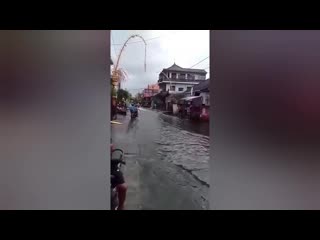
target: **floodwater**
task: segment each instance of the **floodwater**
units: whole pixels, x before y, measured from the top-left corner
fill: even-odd
[[[158,149],[158,153],[163,160],[174,164],[186,170],[204,184],[209,185],[209,122],[195,122],[188,119],[181,119],[174,116],[169,116],[162,114],[159,115],[161,125],[160,135],[155,142],[159,145]],[[202,135],[201,133],[205,134],[207,135]]]
[[[206,122],[192,121],[188,119],[182,119],[175,116],[170,115],[160,114],[159,116],[164,122],[168,123],[177,128],[180,129],[195,133],[201,134],[209,137],[209,131],[210,131],[209,127],[209,122]]]
[[[209,123],[194,122],[146,109],[141,109],[138,118],[133,120],[130,119],[130,113],[126,116],[118,116],[118,120],[124,124],[112,127],[113,141],[117,147],[124,149],[127,163],[124,173],[129,187],[127,200],[129,209],[208,209],[209,175]]]

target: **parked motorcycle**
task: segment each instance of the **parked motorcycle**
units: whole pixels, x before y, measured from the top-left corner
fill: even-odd
[[[125,162],[123,159],[124,152],[120,149],[112,149],[111,152],[111,188],[110,186],[111,192],[111,210],[117,210],[119,202],[118,201],[118,195],[117,188],[116,190],[117,185],[113,183],[114,181],[116,172],[121,171],[121,167],[124,163],[125,166]],[[119,153],[119,157],[115,157],[116,154],[114,153]]]
[[[126,115],[127,113],[127,108],[125,107],[117,107],[117,113],[122,115]]]

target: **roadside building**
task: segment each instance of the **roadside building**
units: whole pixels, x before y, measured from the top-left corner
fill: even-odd
[[[174,112],[175,106],[179,100],[184,97],[189,97],[193,95],[193,87],[205,81],[206,81],[206,76],[207,72],[205,70],[201,69],[183,68],[179,66],[174,63],[171,67],[162,70],[159,75],[158,84],[161,92],[161,94],[156,95],[157,99],[162,101],[162,106],[164,106],[165,110]]]
[[[146,107],[151,107],[152,100],[153,96],[154,96],[159,93],[160,89],[158,85],[159,84],[150,84],[152,85],[148,85],[148,86],[145,90],[144,88],[142,95],[143,93],[143,106]]]
[[[161,90],[163,91],[167,91],[170,93],[168,94],[174,93],[191,92],[192,88],[196,85],[203,81],[205,81],[207,72],[205,70],[201,69],[197,69],[183,68],[179,66],[174,63],[171,67],[163,69],[160,73],[159,75],[158,84]]]
[[[209,88],[209,84],[210,80],[208,79],[204,81],[195,86],[194,85],[193,92],[193,96],[202,96],[203,102],[203,104],[207,107],[211,106],[210,105],[210,99]]]
[[[201,112],[200,119],[205,120],[209,120],[210,102],[210,96],[209,85],[210,81],[208,78],[207,80],[193,87],[193,95],[196,96],[202,97],[202,108]]]

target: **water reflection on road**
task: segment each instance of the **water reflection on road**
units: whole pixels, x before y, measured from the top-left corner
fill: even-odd
[[[204,184],[209,185],[209,138],[209,124],[202,122],[194,122],[187,119],[182,119],[172,116],[168,116],[160,113],[159,117],[162,121],[160,134],[157,140],[159,147],[157,152],[163,160],[170,162],[186,170]],[[198,134],[199,133],[206,133],[206,135]]]
[[[209,136],[209,122],[192,121],[188,119],[183,119],[173,116],[162,114],[159,115],[159,116],[163,121],[168,123],[177,128],[180,129],[196,133],[201,134],[207,136]]]
[[[112,132],[115,144],[124,149],[128,160],[126,176],[130,185],[129,188],[132,193],[129,192],[128,201],[131,201],[132,209],[139,205],[139,209],[208,209],[209,171],[209,123],[195,123],[188,120],[166,115],[162,113],[146,109],[141,109],[138,118],[131,120],[130,115],[124,116],[119,116],[119,121],[123,122],[123,125],[115,126]]]

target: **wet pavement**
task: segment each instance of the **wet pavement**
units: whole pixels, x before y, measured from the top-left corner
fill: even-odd
[[[209,123],[193,123],[188,120],[166,115],[162,113],[147,109],[140,109],[138,118],[131,120],[130,115],[124,116],[118,115],[118,121],[124,124],[120,125],[112,125],[112,140],[116,147],[125,150],[125,159],[127,163],[123,169],[128,188],[126,204],[126,209],[143,209],[147,210],[180,209],[208,209],[209,179]]]

